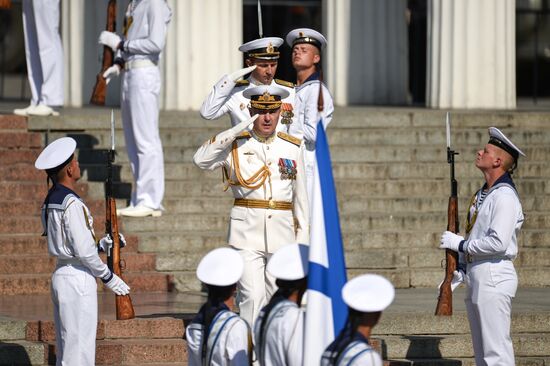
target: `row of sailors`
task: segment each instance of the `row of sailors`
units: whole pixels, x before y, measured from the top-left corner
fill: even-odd
[[[253,338],[248,323],[232,311],[237,284],[243,272],[243,261],[238,252],[230,248],[218,248],[208,253],[200,262],[197,268],[197,276],[207,289],[208,299],[186,330],[189,365],[285,365],[302,365],[305,322],[306,313],[301,307],[302,298],[307,288],[308,262],[308,246],[301,244],[289,244],[276,251],[267,263],[267,271],[275,278],[278,289],[269,302],[262,310],[254,325]],[[365,274],[349,281],[342,289],[342,296],[349,309],[349,316],[345,327],[324,352],[320,361],[322,366],[335,365],[368,365],[379,366],[383,364],[381,357],[369,344],[369,338],[373,327],[377,324],[383,310],[390,305],[394,298],[395,292],[393,285],[381,275]]]

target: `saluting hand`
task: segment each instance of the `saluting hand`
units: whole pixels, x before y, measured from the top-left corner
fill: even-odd
[[[239,81],[243,76],[253,71],[256,67],[256,65],[252,65],[254,66],[247,67],[236,71],[228,75],[229,79],[234,81],[235,82]]]

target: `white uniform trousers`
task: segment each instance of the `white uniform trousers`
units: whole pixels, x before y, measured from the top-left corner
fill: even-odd
[[[23,0],[22,4],[23,10],[23,19],[27,68],[32,97],[31,105],[44,104],[48,106],[62,106],[64,102],[64,69],[62,44],[59,32],[60,12],[60,0]]]
[[[54,309],[54,317],[56,336],[56,366],[95,366],[96,333],[98,312],[97,297],[97,284],[95,278],[86,267],[75,265],[66,265],[57,267],[52,276],[51,293]]]
[[[140,205],[155,209],[160,209],[164,193],[164,165],[162,144],[159,133],[159,109],[160,75],[158,67],[152,66],[129,69],[123,73],[122,87],[121,108],[126,145],[131,168],[134,178],[135,184],[132,194],[131,205],[136,206]]]
[[[512,261],[506,260],[487,260],[468,265],[466,279],[468,290],[465,302],[469,320],[476,362],[477,366],[511,366],[515,365],[514,353],[512,341],[510,334],[511,318],[511,302],[516,293],[518,281]]]
[[[266,270],[267,262],[272,254],[261,251],[235,248],[244,260],[244,269],[243,274],[238,284],[238,291],[237,300],[241,316],[252,328],[262,308],[267,304],[274,293],[277,289],[275,282],[276,279],[269,274]]]

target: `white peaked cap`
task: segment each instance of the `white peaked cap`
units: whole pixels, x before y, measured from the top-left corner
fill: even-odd
[[[514,159],[518,159],[519,155],[526,156],[516,145],[511,142],[511,140],[506,137],[498,128],[494,127],[490,127],[488,128],[490,138],[489,143],[501,148],[510,154]]]
[[[260,97],[265,95],[276,96],[281,98],[279,99],[284,99],[289,96],[290,92],[286,89],[275,85],[258,85],[260,86],[250,87],[243,91],[243,96],[248,99],[254,99],[255,96]]]
[[[59,166],[68,160],[73,154],[76,148],[76,142],[73,138],[69,137],[63,137],[54,141],[47,146],[43,150],[38,157],[35,162],[35,167],[40,170],[46,170],[55,168]]]
[[[205,284],[222,287],[232,285],[238,282],[243,274],[244,264],[242,258],[236,250],[229,248],[218,248],[211,251],[203,257],[199,263],[196,271],[198,279]]]
[[[366,274],[357,277],[347,282],[342,290],[343,301],[351,308],[357,311],[364,312],[375,312],[382,311],[388,307],[392,302],[395,296],[395,291],[394,287],[389,280],[379,275],[371,274]]]
[[[276,37],[266,37],[253,40],[245,43],[239,47],[239,51],[246,53],[248,57],[258,58],[259,59],[274,60],[278,59],[280,54],[278,49],[284,42],[282,38]]]
[[[307,276],[308,272],[309,247],[304,244],[290,244],[282,247],[275,252],[270,259],[267,265],[267,271],[276,278],[281,280],[292,281],[304,278]]]
[[[287,34],[286,39],[286,43],[292,48],[295,44],[306,43],[311,44],[322,50],[326,47],[327,41],[325,37],[319,32],[309,28],[299,28],[291,31]]]

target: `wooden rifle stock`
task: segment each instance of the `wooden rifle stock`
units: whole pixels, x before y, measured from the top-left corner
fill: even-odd
[[[91,104],[100,105],[105,105],[107,84],[103,74],[109,67],[113,65],[114,57],[114,51],[109,47],[104,45],[103,53],[102,67],[96,77],[96,82],[92,94],[90,102]],[[106,31],[115,32],[116,28],[116,0],[109,0],[107,8],[107,18]]]
[[[113,240],[113,245],[110,253],[108,253],[108,263],[111,270],[122,279],[122,271],[120,253],[120,245],[118,223],[116,213],[116,203],[114,197],[107,197],[106,202],[106,225],[111,227],[109,231]],[[134,310],[131,299],[129,295],[115,295],[116,303],[116,320],[125,320],[134,318],[135,316]]]

